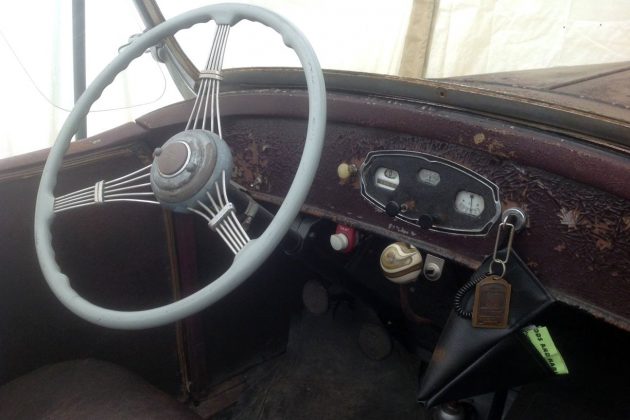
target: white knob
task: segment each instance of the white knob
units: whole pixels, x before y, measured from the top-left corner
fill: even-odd
[[[343,251],[347,249],[349,244],[349,241],[346,235],[342,233],[338,233],[330,236],[330,243],[332,247],[335,251]]]

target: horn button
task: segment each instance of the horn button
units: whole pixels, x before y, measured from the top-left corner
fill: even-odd
[[[183,171],[189,162],[191,153],[190,147],[187,143],[180,141],[176,141],[167,145],[163,148],[159,148],[155,150],[155,154],[157,162],[157,168],[161,176],[168,178],[175,176]]]
[[[211,190],[216,182],[220,180],[223,170],[229,180],[232,170],[232,158],[230,150],[225,141],[216,134],[205,130],[188,130],[172,136],[161,148],[154,149],[154,158],[151,169],[151,186],[156,197],[162,205],[174,211],[187,212],[189,207],[194,207],[197,201],[206,201],[205,192]]]

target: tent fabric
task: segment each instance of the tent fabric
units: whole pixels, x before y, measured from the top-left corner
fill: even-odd
[[[436,78],[537,68],[626,61],[630,59],[630,9],[626,0],[419,0],[320,0],[245,0],[279,12],[297,25],[311,41],[324,68],[414,77]],[[48,147],[54,140],[73,103],[71,4],[65,0],[37,1],[38,13],[33,13],[32,2],[14,2],[0,13],[0,59],[3,65],[0,87],[3,94],[0,107],[3,123],[0,127],[0,158]],[[164,67],[145,54],[120,75],[97,103],[88,118],[88,134],[95,134],[134,119],[152,110],[182,99]],[[142,32],[143,26],[132,2],[86,2],[87,83],[107,64],[131,35]],[[295,66],[299,63],[273,32],[249,22],[231,31],[224,67],[257,66]],[[199,26],[177,35],[184,49],[198,65],[206,60],[212,35],[211,29]],[[160,1],[165,17],[209,3],[205,0]]]

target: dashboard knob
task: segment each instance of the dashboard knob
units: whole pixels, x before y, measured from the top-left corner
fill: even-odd
[[[392,217],[394,217],[398,215],[401,209],[400,205],[396,202],[394,201],[390,201],[385,205],[385,210],[386,214]]]
[[[386,247],[382,252],[380,258],[380,266],[383,273],[386,278],[391,281],[398,284],[405,284],[413,282],[417,279],[422,268],[422,256],[417,248],[411,245],[400,242],[396,242]]]
[[[349,241],[346,235],[342,233],[337,233],[330,236],[330,243],[332,248],[336,251],[344,251],[348,248],[349,242]]]
[[[353,251],[357,244],[359,239],[359,235],[356,229],[352,227],[340,224],[339,223],[336,227],[335,233],[330,236],[330,243],[332,248],[336,251],[345,253],[349,253]]]
[[[430,215],[421,215],[418,220],[417,224],[423,229],[429,229],[433,226],[434,220]]]
[[[356,165],[352,164],[349,164],[344,162],[339,165],[337,169],[337,173],[339,178],[343,181],[347,180],[356,174],[358,170],[357,169]]]

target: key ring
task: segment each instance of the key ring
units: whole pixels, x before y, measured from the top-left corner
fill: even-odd
[[[500,265],[501,269],[501,273],[498,277],[503,278],[507,269],[507,263],[511,254],[514,236],[516,230],[514,224],[508,222],[508,216],[506,216],[500,224],[498,229],[493,253],[492,260],[489,266],[489,274],[494,273],[493,267],[494,263]],[[504,231],[507,231],[507,241],[505,258],[503,259],[499,258],[498,254],[499,250],[499,245],[502,241],[502,237],[504,237]]]
[[[498,275],[499,279],[504,277],[507,270],[507,268],[505,262],[500,260],[494,260],[490,262],[489,268],[488,275]],[[501,268],[501,270],[500,274],[495,273],[493,267],[494,264],[498,264]]]

